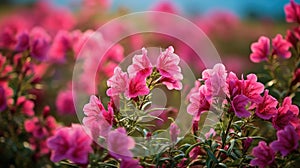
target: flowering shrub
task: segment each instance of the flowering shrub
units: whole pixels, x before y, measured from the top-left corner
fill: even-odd
[[[111,2],[104,0],[99,1],[90,0],[82,2],[83,7],[78,12],[80,16],[77,21],[72,13],[66,10],[53,9],[44,3],[38,3],[31,14],[26,12],[21,16],[15,16],[0,22],[0,162],[3,167],[108,167],[134,168],[143,167],[294,167],[299,164],[300,153],[299,149],[300,131],[299,109],[300,63],[300,5],[292,1],[284,7],[287,23],[293,23],[293,27],[287,31],[286,35],[278,34],[272,38],[262,36],[250,46],[251,52],[249,58],[254,63],[262,63],[265,69],[264,73],[254,73],[239,75],[220,62],[200,72],[202,64],[196,64],[196,73],[202,77],[194,81],[194,87],[186,86],[181,58],[191,64],[195,61],[188,55],[192,53],[187,47],[176,44],[161,49],[158,54],[141,47],[141,51],[133,56],[131,64],[126,67],[121,66],[125,50],[121,44],[114,44],[104,55],[99,64],[97,61],[98,53],[93,52],[89,53],[82,50],[85,46],[98,47],[99,40],[102,47],[110,44],[111,37],[127,29],[118,24],[113,32],[99,32],[92,30],[81,31],[73,28],[93,24],[97,9],[106,10]],[[72,70],[80,54],[89,60],[83,63],[83,74],[79,77],[80,87],[71,82]],[[125,41],[131,50],[143,45],[143,37],[135,35]],[[176,8],[166,2],[152,8],[156,11],[179,13]],[[159,89],[164,91],[170,99],[163,105],[157,102],[154,92]],[[227,23],[234,27],[238,19],[228,14],[224,21],[216,14],[213,19]],[[73,90],[80,89],[91,96],[83,102],[75,102],[81,95]],[[186,108],[181,110],[180,94],[186,95]],[[25,22],[24,18],[35,13],[41,13],[32,20]],[[90,75],[96,72],[96,84],[90,82]],[[213,21],[210,21],[206,31],[213,31]],[[167,37],[155,36],[156,40],[171,40]],[[182,119],[190,122],[186,132]],[[165,18],[158,18],[158,23],[164,26]],[[80,124],[74,117],[76,113],[80,116]],[[150,17],[151,23],[156,20]],[[96,3],[100,8],[93,7]]]

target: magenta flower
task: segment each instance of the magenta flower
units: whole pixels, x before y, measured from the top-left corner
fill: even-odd
[[[190,97],[189,102],[190,100],[190,103],[187,108],[187,112],[195,117],[195,120],[199,121],[200,117],[200,114],[205,111],[208,111],[210,108],[210,104],[212,104],[208,101],[207,100],[205,94],[205,85],[201,85],[198,91],[198,92],[193,93]]]
[[[251,49],[252,53],[250,55],[250,60],[253,62],[258,63],[263,61],[267,61],[270,53],[270,42],[269,38],[265,37],[266,36],[261,36],[258,41],[259,42],[254,43],[251,45]]]
[[[32,117],[34,118],[25,120],[24,125],[25,129],[28,133],[32,133],[33,137],[36,138],[41,139],[47,137],[49,134],[48,130],[43,126],[41,122],[38,118],[39,117]]]
[[[157,64],[156,66],[158,70],[162,77],[162,79],[161,80],[164,85],[166,85],[169,90],[176,89],[176,90],[180,90],[182,89],[182,85],[181,81],[183,78],[183,76],[181,72],[181,69],[178,64],[179,64],[180,60],[179,56],[174,53],[174,48],[171,46],[170,45],[163,53],[162,51],[159,57],[158,56]]]
[[[264,85],[262,83],[258,82],[257,81],[257,76],[254,74],[251,74],[247,75],[247,80],[241,80],[241,93],[249,98],[252,102],[257,103],[261,102],[262,98],[260,95],[264,90]]]
[[[15,49],[18,52],[22,52],[28,49],[29,47],[29,42],[30,40],[29,35],[27,31],[25,31],[23,32],[18,34],[16,38],[17,38],[17,41]]]
[[[94,139],[97,139],[99,136],[106,137],[112,126],[111,127],[113,116],[113,108],[109,106],[107,112],[101,102],[96,96],[92,95],[88,104],[84,105],[83,111],[86,116],[83,119],[83,123],[90,131]]]
[[[237,117],[242,118],[246,118],[250,116],[251,114],[250,112],[246,110],[246,106],[249,102],[249,98],[243,95],[239,95],[235,96],[231,103],[232,108],[235,113]]]
[[[294,2],[294,0],[291,0],[290,4],[285,5],[284,9],[286,16],[286,21],[291,23],[292,22],[296,22],[300,23],[300,5]]]
[[[129,159],[124,159],[121,161],[120,168],[141,168],[143,167],[139,165],[139,161],[135,159],[131,158],[127,158]]]
[[[252,154],[255,158],[249,163],[253,166],[257,166],[261,168],[264,168],[270,165],[272,165],[275,159],[275,152],[268,146],[267,146],[266,142],[262,141],[260,141],[257,147],[254,147],[252,151]]]
[[[284,129],[287,125],[291,125],[297,122],[298,118],[299,110],[297,106],[296,105],[292,105],[292,101],[290,97],[286,97],[283,101],[282,105],[278,109],[278,113],[272,119],[272,123],[274,128],[278,130]]]
[[[171,122],[169,133],[170,133],[171,141],[172,143],[176,143],[177,142],[177,138],[180,133],[180,129],[179,128],[174,121],[172,124]]]
[[[124,93],[127,87],[128,81],[128,77],[127,73],[123,72],[122,71],[120,67],[116,67],[114,70],[114,75],[110,78],[108,79],[107,83],[108,87],[110,87],[107,91],[107,95],[110,96],[119,96],[119,94]]]
[[[72,127],[65,127],[58,129],[54,136],[51,137],[47,139],[47,143],[48,147],[52,150],[51,155],[51,161],[56,162],[66,159],[68,159],[75,163],[82,164],[86,164],[88,161],[88,154],[92,152],[91,143],[92,145],[92,140],[89,136],[83,129],[81,125],[77,124],[72,124]]]
[[[35,58],[40,61],[44,60],[47,56],[49,47],[50,47],[50,42],[51,38],[50,37],[46,32],[45,30],[39,27],[37,27],[33,29],[32,30],[30,33],[30,44],[29,42],[30,48],[30,55],[34,58]]]
[[[134,148],[135,144],[135,142],[133,138],[129,136],[128,137],[126,131],[124,128],[120,127],[108,133],[107,141],[107,145],[109,153],[114,157],[118,159],[125,159],[129,157],[129,158],[134,156],[130,150]]]
[[[142,48],[142,54],[140,55],[135,55],[133,58],[132,63],[128,68],[127,70],[130,78],[131,78],[137,74],[140,71],[143,76],[148,77],[152,72],[152,65],[148,57],[147,56],[147,50],[144,48]]]
[[[63,115],[64,114],[74,114],[76,113],[75,104],[74,105],[72,90],[63,90],[65,91],[60,91],[56,99],[56,107],[59,113],[59,114]]]
[[[147,87],[145,74],[144,75],[143,71],[141,71],[137,73],[136,76],[130,79],[129,82],[127,90],[125,92],[126,97],[131,98],[135,98],[135,97],[149,94],[150,91],[148,87]]]
[[[265,90],[262,102],[258,104],[257,105],[255,113],[257,116],[265,120],[269,120],[270,119],[277,114],[277,110],[276,108],[278,104],[278,102],[275,98],[268,94],[270,92],[267,90]]]
[[[213,129],[215,128],[210,128],[210,130],[205,134],[205,138],[208,139],[214,137],[216,134],[215,130]]]
[[[285,59],[287,59],[291,57],[291,51],[290,53],[289,49],[292,45],[287,40],[283,39],[282,35],[280,34],[278,34],[272,39],[273,53],[271,53],[279,56]]]
[[[270,145],[270,146],[274,151],[278,151],[283,155],[281,156],[285,156],[287,155],[291,152],[295,150],[297,150],[298,146],[299,146],[298,141],[299,141],[299,137],[294,127],[290,126],[286,126],[284,129],[277,132],[277,140],[272,142]]]

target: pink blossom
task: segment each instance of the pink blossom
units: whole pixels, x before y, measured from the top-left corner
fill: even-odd
[[[290,3],[290,4],[285,5],[284,9],[286,16],[286,21],[291,23],[292,22],[296,22],[300,23],[300,5],[294,2],[294,0],[291,0]]]
[[[180,90],[182,89],[182,85],[181,81],[183,78],[183,76],[181,72],[181,69],[178,64],[179,64],[180,60],[179,56],[177,56],[174,52],[174,48],[171,46],[170,46],[163,52],[159,55],[156,66],[158,70],[162,77],[161,82],[166,85],[169,90],[176,89],[176,90]]]
[[[285,59],[287,59],[291,57],[291,51],[290,53],[289,48],[292,46],[287,40],[283,39],[283,38],[281,34],[277,34],[275,38],[272,39],[273,53],[271,53],[279,56]]]
[[[189,156],[191,160],[193,160],[197,158],[198,156],[198,155],[202,154],[202,152],[200,146],[197,146],[195,147],[190,151]]]
[[[73,99],[73,95],[72,90],[62,90],[64,91],[60,91],[56,99],[56,107],[58,111],[58,113],[62,115],[65,114],[75,114],[76,112],[75,105]]]
[[[75,163],[82,164],[86,164],[88,161],[88,154],[92,152],[91,143],[92,145],[92,140],[89,136],[83,129],[81,125],[77,124],[72,124],[72,127],[65,127],[61,128],[51,137],[47,139],[47,143],[48,147],[52,150],[51,155],[51,161],[56,162],[66,159],[68,159]]]
[[[135,97],[149,94],[150,91],[148,87],[147,86],[146,82],[146,78],[141,70],[140,72],[138,72],[136,76],[130,79],[129,82],[127,90],[125,92],[126,97],[131,98],[135,98]]]
[[[154,7],[152,7],[152,10],[155,11],[165,12],[174,14],[179,13],[179,11],[177,7],[173,5],[175,4],[171,2],[161,2],[157,4],[156,3]]]
[[[215,128],[210,128],[210,130],[205,134],[205,138],[208,139],[215,136],[216,134],[215,130],[213,129]]]
[[[298,141],[299,141],[299,137],[294,127],[290,126],[286,126],[284,129],[277,132],[277,137],[278,139],[270,144],[270,146],[274,151],[278,151],[283,155],[281,156],[285,156],[287,155],[291,152],[295,150],[297,150],[298,146],[299,146]]]
[[[190,103],[187,108],[187,112],[192,115],[197,119],[195,120],[199,120],[200,114],[204,111],[208,111],[210,108],[210,102],[208,101],[207,100],[205,96],[205,85],[201,85],[198,91],[198,92],[193,93],[190,97],[189,102],[190,100]]]
[[[45,30],[39,27],[35,27],[37,28],[33,28],[30,33],[30,44],[29,42],[30,48],[30,55],[34,58],[35,58],[40,61],[44,60],[47,56],[47,53],[50,46],[50,37],[46,32]]]
[[[135,142],[133,138],[129,136],[128,137],[126,131],[124,128],[120,127],[108,133],[107,144],[109,153],[114,157],[118,159],[125,159],[129,157],[133,157],[133,155],[131,151],[130,150],[134,148],[135,144]]]
[[[286,97],[283,101],[282,105],[278,109],[278,113],[272,119],[272,123],[274,128],[278,130],[284,129],[287,125],[290,125],[296,122],[298,117],[299,111],[298,107],[296,105],[292,105],[292,101],[290,97]]]
[[[27,31],[25,31],[23,32],[18,34],[16,38],[17,38],[17,41],[15,49],[18,52],[22,52],[28,49],[29,47],[29,43],[30,39],[29,35]]]
[[[214,96],[222,97],[223,94],[227,92],[227,88],[226,81],[227,73],[224,65],[219,63],[212,68],[214,69],[207,69],[202,72],[202,79],[205,80],[205,84],[207,89],[207,94],[206,96],[209,101]],[[225,95],[224,96],[225,98]]]
[[[252,52],[250,56],[251,61],[256,63],[269,60],[268,59],[268,57],[270,53],[270,42],[269,38],[265,37],[266,36],[261,36],[258,41],[258,42],[252,44],[251,46],[251,50]]]
[[[84,105],[83,111],[86,116],[83,119],[83,123],[91,132],[94,139],[99,137],[100,136],[106,137],[112,126],[113,114],[113,109],[110,105],[108,108],[108,110],[107,112],[101,102],[96,96],[92,95],[88,104]]]
[[[131,78],[137,74],[139,72],[141,72],[142,75],[146,77],[150,75],[152,72],[152,65],[148,57],[147,56],[147,50],[144,48],[142,48],[142,54],[140,55],[135,55],[132,60],[132,64],[128,67],[127,72],[128,70],[129,77],[131,77]]]
[[[253,166],[257,166],[261,168],[264,168],[268,166],[273,164],[275,159],[275,152],[268,146],[267,146],[266,142],[262,141],[260,141],[257,147],[254,147],[252,151],[252,154],[255,158],[249,163]]]
[[[34,118],[25,120],[24,126],[26,131],[30,133],[32,133],[32,135],[36,138],[41,139],[46,137],[50,134],[49,133],[46,127],[43,126],[41,122],[37,117],[32,117]]]
[[[18,98],[17,101],[17,105],[22,107],[22,111],[25,115],[29,116],[33,116],[34,114],[34,109],[33,111],[34,105],[34,104],[31,100],[27,100],[24,96],[22,96]]]
[[[249,98],[243,95],[238,95],[234,97],[231,103],[233,111],[234,111],[237,117],[242,118],[246,118],[250,116],[251,114],[250,112],[246,110],[246,106],[249,102]]]
[[[120,168],[141,168],[143,167],[139,165],[139,161],[135,159],[131,158],[127,158],[129,159],[124,159],[121,161]]]
[[[258,104],[257,105],[255,113],[257,116],[265,120],[269,120],[270,119],[277,114],[277,110],[276,108],[278,104],[278,102],[275,98],[268,94],[270,92],[267,90],[265,90],[262,102]]]
[[[257,103],[261,102],[261,98],[262,99],[260,95],[264,90],[264,85],[262,83],[258,82],[257,81],[257,76],[254,74],[249,74],[248,76],[247,74],[247,78],[245,81],[244,78],[241,82],[241,93],[246,96],[253,102]]]
[[[120,67],[116,67],[114,70],[114,75],[110,78],[108,79],[107,83],[108,87],[110,87],[107,91],[107,95],[110,96],[119,96],[119,94],[124,93],[127,87],[128,79],[129,81],[127,73],[123,72],[122,71]]]
[[[57,33],[49,50],[48,57],[49,60],[58,63],[64,63],[66,60],[67,52],[72,49],[70,48],[72,47],[71,38],[68,32],[62,30]]]
[[[171,140],[172,143],[176,143],[177,142],[177,138],[180,133],[180,129],[179,128],[176,124],[177,123],[172,122],[174,123],[171,123],[170,128],[170,132],[169,130],[170,134]]]
[[[228,86],[228,96],[232,99],[236,96],[240,94],[241,94],[241,88],[242,90],[241,85],[242,83],[238,78],[235,73],[231,72],[230,72],[227,77],[226,82]]]

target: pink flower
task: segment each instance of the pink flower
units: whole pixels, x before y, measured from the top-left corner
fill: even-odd
[[[264,85],[262,83],[258,82],[257,81],[257,76],[254,74],[251,74],[247,75],[247,80],[242,79],[241,84],[241,93],[246,96],[253,102],[257,103],[261,102],[261,98],[262,99],[260,95],[264,90]]]
[[[22,52],[28,49],[29,47],[29,42],[30,40],[28,32],[25,31],[17,35],[17,41],[15,49],[18,52]]]
[[[179,11],[175,5],[174,7],[174,3],[170,2],[161,2],[157,4],[156,3],[154,7],[152,7],[152,10],[155,11],[165,12],[174,14],[179,13]]]
[[[120,67],[116,67],[114,70],[114,75],[110,78],[108,79],[107,83],[108,87],[110,87],[107,91],[107,95],[110,96],[119,96],[119,94],[124,93],[127,87],[128,80],[128,76],[127,73],[123,72],[122,71]]]
[[[147,56],[147,50],[144,48],[142,48],[142,54],[140,55],[135,55],[133,58],[132,63],[128,68],[127,70],[130,78],[131,78],[137,74],[140,71],[143,76],[148,77],[152,72],[152,65],[148,57]]]
[[[283,155],[281,156],[285,156],[287,155],[291,152],[295,150],[297,150],[298,146],[299,146],[298,141],[299,141],[299,137],[294,127],[290,126],[286,126],[284,129],[277,132],[277,136],[278,140],[275,141],[270,144],[270,146],[274,151],[278,151]]]
[[[37,117],[32,117],[34,118],[25,120],[24,125],[25,129],[28,133],[32,133],[33,137],[39,139],[41,139],[46,137],[50,134],[49,133],[46,127],[43,126],[41,122]]]
[[[179,128],[176,124],[177,123],[172,122],[174,123],[171,123],[170,128],[170,132],[169,130],[170,134],[171,140],[172,143],[176,143],[177,142],[177,138],[180,133],[180,129]]]
[[[30,33],[30,44],[29,42],[30,48],[30,55],[34,58],[35,58],[40,61],[44,60],[47,56],[47,53],[50,46],[50,37],[46,32],[45,30],[39,27],[35,27],[37,28],[33,28]]]
[[[275,38],[272,39],[273,53],[271,53],[279,56],[285,59],[287,59],[291,57],[291,51],[290,53],[289,48],[292,46],[287,40],[283,39],[283,38],[281,34],[277,34]]]
[[[174,52],[174,48],[171,46],[170,45],[163,53],[162,51],[157,61],[157,65],[156,66],[158,70],[162,77],[161,82],[166,85],[169,90],[176,89],[176,90],[180,90],[182,89],[182,85],[181,81],[183,78],[183,76],[181,72],[181,69],[178,64],[179,64],[180,60],[179,56],[177,56]]]
[[[208,111],[210,108],[210,102],[208,101],[207,100],[205,96],[205,86],[203,85],[199,88],[198,92],[193,93],[190,97],[189,102],[190,100],[190,103],[187,108],[187,112],[195,117],[198,122],[200,118],[200,114],[204,111]]]
[[[63,90],[65,91],[60,91],[56,99],[56,107],[59,113],[59,114],[63,115],[64,114],[74,114],[76,113],[75,104],[74,105],[72,90]]]
[[[232,108],[235,113],[237,117],[242,118],[246,118],[250,116],[251,114],[250,112],[246,110],[246,106],[249,102],[249,98],[243,95],[238,95],[234,97],[231,103]]]
[[[269,120],[270,119],[277,114],[277,110],[276,108],[278,104],[278,102],[275,98],[268,94],[270,92],[267,90],[265,90],[262,102],[258,104],[257,105],[255,113],[257,116],[265,120]]]
[[[107,112],[101,102],[96,96],[92,95],[88,104],[84,105],[83,111],[86,116],[83,119],[83,123],[91,132],[94,139],[97,139],[99,136],[106,137],[112,126],[113,114],[113,109],[110,105]]]
[[[126,131],[124,128],[120,127],[108,133],[107,144],[109,153],[114,157],[118,159],[125,159],[129,157],[129,158],[134,156],[130,150],[134,148],[135,144],[135,142],[133,138],[129,136],[128,137]]]
[[[143,73],[142,71],[141,71],[137,73],[136,76],[130,79],[129,82],[127,90],[125,92],[126,97],[131,98],[135,98],[135,97],[149,94],[150,91],[148,87],[147,86],[146,82],[146,78]]]
[[[257,62],[267,61],[270,53],[270,42],[269,38],[265,37],[266,36],[261,36],[258,41],[259,42],[254,43],[251,45],[251,49],[252,53],[250,54],[250,58],[252,62],[259,63]]]
[[[57,33],[49,50],[48,57],[49,60],[58,63],[64,63],[66,60],[67,53],[70,49],[71,50],[72,45],[71,42],[71,38],[68,32],[62,30]]]
[[[215,130],[213,129],[215,128],[210,128],[209,132],[208,132],[205,134],[205,138],[208,139],[214,137],[216,134]]]
[[[189,156],[191,160],[193,160],[197,158],[198,156],[198,155],[202,154],[202,152],[200,146],[197,146],[195,147],[190,151]]]
[[[292,22],[296,22],[300,23],[300,5],[294,2],[294,0],[291,0],[290,4],[285,5],[284,9],[286,16],[286,21],[291,23]]]
[[[254,147],[252,151],[252,154],[255,158],[249,163],[253,166],[257,166],[261,168],[268,167],[266,166],[272,165],[275,159],[275,152],[268,146],[267,146],[266,142],[262,141],[260,141],[257,147]]]
[[[290,125],[296,123],[298,119],[299,110],[297,106],[296,105],[292,105],[292,101],[290,97],[286,97],[283,101],[282,105],[278,109],[278,113],[272,119],[272,123],[274,128],[278,130],[284,129],[287,125]]]
[[[88,163],[88,154],[92,152],[91,143],[92,145],[92,140],[89,136],[83,129],[81,125],[77,124],[72,124],[72,127],[64,127],[59,129],[55,134],[55,135],[47,139],[47,143],[48,147],[52,150],[51,155],[51,161],[56,162],[66,159],[68,159],[75,163],[81,164],[85,164]]]
[[[34,114],[34,109],[33,111],[34,105],[34,103],[30,100],[28,100],[24,97],[22,96],[17,99],[17,104],[18,106],[22,106],[22,111],[25,115],[29,116],[33,116]]]
[[[212,99],[215,96],[222,97],[223,94],[225,98],[225,94],[227,89],[226,81],[227,73],[224,65],[219,63],[212,68],[214,69],[207,69],[202,72],[202,79],[205,80],[205,84],[207,89],[207,94],[206,96],[208,100]]]

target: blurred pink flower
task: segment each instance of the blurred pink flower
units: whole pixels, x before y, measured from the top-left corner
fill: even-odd
[[[284,156],[288,155],[289,153],[297,149],[299,145],[298,143],[299,139],[299,137],[294,127],[290,126],[286,126],[283,130],[279,130],[277,133],[277,140],[272,142],[270,145],[270,146],[274,151],[278,151]]]
[[[270,53],[270,42],[269,38],[265,37],[266,36],[261,36],[258,41],[259,42],[254,43],[251,45],[251,49],[252,53],[250,54],[250,58],[252,62],[259,63],[257,62],[267,61]]]
[[[0,112],[4,111],[6,108],[7,107],[6,96],[4,88],[0,85]]]
[[[77,124],[72,124],[72,127],[65,127],[58,129],[54,136],[51,137],[47,139],[47,143],[48,147],[52,150],[51,155],[51,161],[56,162],[66,159],[68,159],[75,163],[81,164],[85,164],[88,163],[88,154],[92,152],[91,143],[92,145],[92,140],[89,136],[83,129],[81,125]]]
[[[33,116],[35,113],[33,109],[34,109],[34,103],[30,100],[28,100],[23,96],[19,97],[18,97],[17,101],[17,105],[20,106],[21,106],[21,110],[23,113],[24,114],[28,116]]]
[[[189,156],[191,160],[193,160],[197,158],[198,156],[198,155],[202,154],[201,147],[199,146],[194,147],[191,151],[190,150]]]
[[[56,35],[51,46],[49,50],[48,56],[48,60],[49,60],[56,63],[64,63],[66,60],[67,52],[71,50],[72,46],[71,38],[69,33],[67,31],[61,30],[56,34]]]
[[[249,102],[249,98],[243,95],[238,95],[234,97],[231,103],[232,108],[235,113],[237,117],[242,118],[246,118],[250,116],[251,114],[250,112],[246,110],[246,106]]]
[[[34,58],[35,58],[40,61],[42,61],[47,57],[49,46],[50,48],[50,42],[51,38],[50,37],[43,28],[37,27],[36,27],[32,29],[30,33],[30,44],[29,42],[30,50],[30,55]]]
[[[133,155],[131,151],[130,150],[134,148],[135,144],[135,142],[133,138],[127,135],[126,130],[122,127],[120,127],[108,133],[107,142],[108,150],[110,154],[114,157],[118,159],[124,159],[133,157]]]
[[[6,109],[7,107],[8,106],[13,104],[13,98],[12,98],[14,93],[13,89],[9,87],[7,82],[5,81],[0,81],[0,93],[1,91],[0,96],[1,94],[0,103],[0,112]]]
[[[88,104],[84,105],[83,111],[84,111],[85,116],[83,119],[83,123],[90,131],[91,132],[94,139],[97,139],[99,136],[106,137],[112,126],[113,116],[113,109],[110,105],[107,112],[101,102],[96,96],[92,95]]]
[[[46,127],[42,125],[41,121],[37,118],[39,117],[32,117],[34,118],[25,120],[24,125],[25,129],[28,133],[32,133],[33,137],[36,138],[41,139],[46,137],[50,134],[49,133]]]
[[[287,40],[283,39],[283,38],[281,34],[277,34],[275,38],[272,39],[273,52],[272,54],[278,55],[280,57],[287,59],[291,57],[291,51],[290,53],[289,48],[292,46]]]
[[[256,109],[255,114],[259,117],[265,120],[268,120],[275,116],[277,114],[277,110],[276,108],[278,104],[278,102],[275,98],[268,94],[270,92],[267,90],[265,90],[263,98],[261,103],[258,103]]]
[[[161,2],[160,2],[156,4],[155,3],[155,7],[154,5],[151,10],[155,11],[164,12],[175,14],[180,12],[179,11],[178,8],[174,5],[175,4],[169,1],[163,1]]]
[[[16,38],[17,38],[17,41],[15,49],[18,52],[22,52],[28,49],[29,47],[29,43],[30,39],[29,35],[27,31],[25,31],[23,32],[18,34]]]
[[[282,104],[278,109],[278,113],[272,119],[272,123],[274,128],[278,130],[284,129],[287,125],[291,125],[297,122],[298,120],[298,118],[299,110],[297,106],[292,104],[292,101],[290,97],[285,97]]]
[[[135,159],[131,158],[127,158],[129,159],[124,159],[121,161],[120,168],[141,168],[143,167],[139,165],[139,161]]]
[[[250,165],[254,166],[258,166],[260,168],[264,168],[273,164],[275,160],[275,152],[268,146],[267,146],[266,142],[262,141],[261,140],[256,148],[255,146],[252,150],[252,154],[255,158],[251,160]]]
[[[286,16],[286,21],[289,22],[296,22],[300,23],[300,5],[294,2],[294,0],[291,0],[289,4],[285,5],[284,9]]]
[[[177,126],[175,122],[173,122],[172,124],[171,122],[169,133],[170,133],[171,141],[172,143],[176,143],[177,141],[178,135],[180,134],[180,130],[178,126]]]
[[[75,104],[73,100],[73,95],[72,90],[68,89],[67,90],[63,90],[59,92],[57,97],[56,100],[56,107],[60,115],[69,114],[76,114]]]
[[[200,86],[198,92],[191,94],[190,99],[189,98],[190,103],[187,108],[187,112],[192,115],[194,116],[195,120],[199,121],[200,117],[200,114],[205,111],[208,111],[210,108],[210,102],[206,99],[205,92],[205,85],[201,85],[203,86]]]
[[[214,129],[215,128],[210,128],[210,130],[205,134],[205,138],[208,139],[210,139],[212,136],[212,139],[215,135],[216,137],[216,133]]]
[[[166,85],[169,90],[176,89],[176,90],[180,90],[182,89],[182,85],[181,81],[183,78],[183,76],[181,72],[181,69],[178,64],[179,64],[180,60],[179,56],[174,53],[174,48],[171,46],[170,45],[163,53],[162,51],[159,57],[158,56],[157,64],[156,66],[158,70],[162,77],[161,82]]]
[[[148,87],[147,87],[145,74],[143,74],[143,71],[139,71],[134,77],[129,80],[128,87],[125,92],[125,96],[129,98],[135,98],[135,97],[149,94],[150,91]]]
[[[142,48],[142,54],[140,55],[135,55],[132,60],[132,64],[130,66],[129,65],[127,70],[130,78],[131,78],[137,74],[140,71],[143,76],[148,77],[152,72],[152,65],[147,55],[147,50],[144,48]]]
[[[122,72],[121,68],[120,67],[116,67],[114,70],[114,75],[110,78],[109,78],[107,82],[107,86],[110,87],[106,92],[108,96],[117,96],[122,93],[124,93],[127,87],[128,81],[128,76],[126,72]]]

